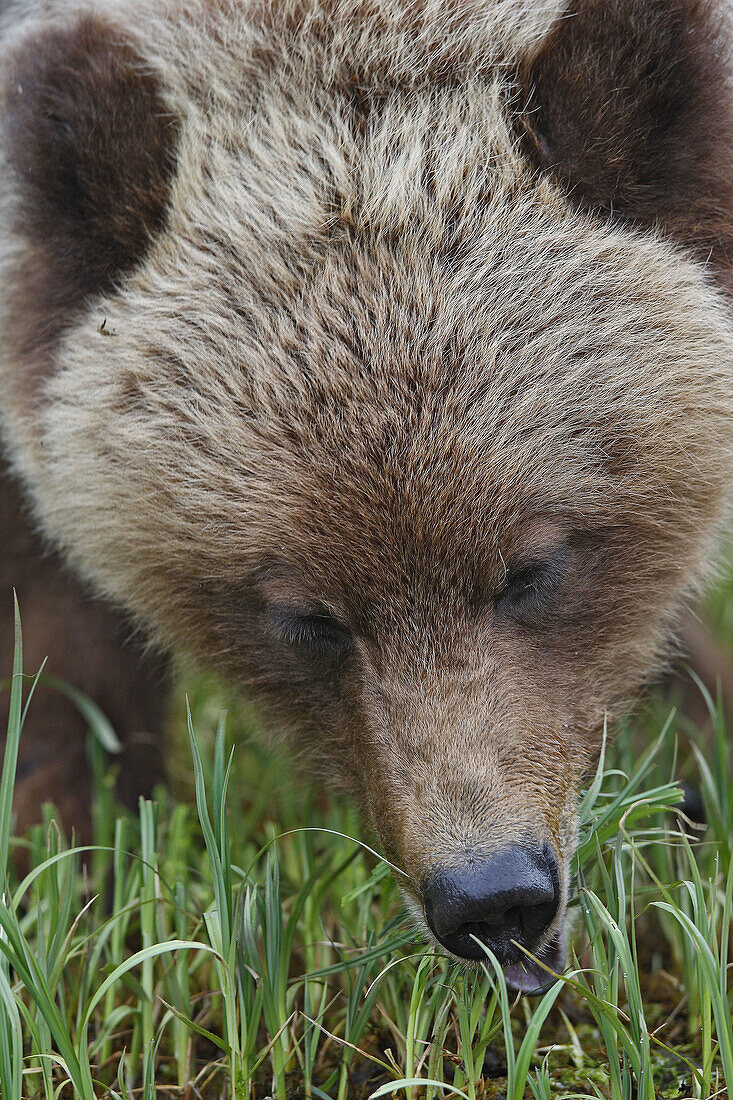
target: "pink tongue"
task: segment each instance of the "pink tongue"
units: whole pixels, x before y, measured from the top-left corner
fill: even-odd
[[[526,957],[521,961],[507,966],[504,970],[506,985],[527,995],[542,992],[554,983],[556,978],[536,962]],[[562,932],[558,932],[537,958],[559,976],[565,968],[566,952]]]

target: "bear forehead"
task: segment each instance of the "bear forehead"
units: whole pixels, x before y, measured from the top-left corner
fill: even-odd
[[[483,201],[470,234],[460,233],[446,208],[418,211],[401,234],[356,208],[348,232],[338,219],[313,250],[296,237],[281,252],[277,227],[260,242],[255,266],[251,246],[256,235],[250,195],[237,193],[228,204],[196,191],[176,198],[170,226],[154,244],[144,265],[113,295],[102,300],[68,338],[60,362],[72,373],[74,355],[86,363],[99,355],[119,409],[197,421],[202,435],[228,429],[234,447],[250,438],[263,454],[303,450],[310,461],[336,450],[344,461],[393,446],[423,462],[430,457],[429,432],[439,432],[466,456],[514,445],[518,457],[536,456],[539,442],[550,450],[610,443],[619,432],[628,446],[636,430],[640,451],[648,441],[643,431],[669,432],[663,416],[682,398],[714,413],[732,350],[729,316],[701,272],[661,239],[612,226],[571,209],[547,180],[528,178],[517,160],[486,170]],[[114,331],[114,340],[100,340],[99,317]],[[418,247],[428,232],[433,234],[432,249]],[[431,186],[422,181],[424,203]]]
[[[665,244],[593,221],[526,188],[523,195],[500,195],[465,254],[418,255],[410,243],[367,231],[331,242],[328,252],[302,270],[289,294],[271,292],[270,271],[258,283],[235,235],[209,251],[171,230],[156,243],[145,265],[66,337],[51,392],[60,410],[85,402],[83,381],[93,370],[99,390],[94,395],[105,454],[127,462],[132,439],[165,464],[158,477],[172,488],[184,472],[207,493],[222,525],[237,527],[247,513],[260,513],[276,495],[279,515],[287,525],[296,513],[370,515],[389,529],[396,514],[422,523],[480,515],[483,526],[524,500],[532,507],[601,505],[599,491],[627,492],[630,508],[664,481],[673,484],[677,457],[694,451],[705,415],[706,447],[729,434],[725,370],[733,357],[727,318],[700,274]],[[59,412],[52,417],[60,436],[65,432]],[[688,461],[680,466],[679,480],[690,476]],[[197,233],[215,234],[199,220]]]
[[[228,385],[243,388],[242,401],[273,419],[349,407],[351,418],[363,407],[410,417],[419,394],[455,392],[484,417],[492,405],[533,388],[545,397],[546,416],[559,409],[568,423],[587,409],[605,414],[626,404],[639,415],[644,387],[663,393],[666,380],[722,352],[729,361],[729,319],[700,275],[674,248],[649,232],[642,234],[578,212],[549,177],[539,177],[520,153],[513,133],[510,92],[497,75],[459,86],[393,89],[368,108],[358,109],[323,76],[302,88],[303,70],[292,62],[281,82],[266,70],[244,101],[230,98],[214,112],[190,111],[181,136],[166,228],[154,242],[142,268],[125,281],[121,294],[100,307],[130,334],[129,352],[148,362],[152,384],[167,381],[167,365],[203,396],[229,371]]]

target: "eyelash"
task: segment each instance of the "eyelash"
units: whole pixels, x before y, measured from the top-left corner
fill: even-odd
[[[530,564],[514,574],[509,573],[505,584],[495,599],[495,606],[497,610],[518,619],[531,618],[540,620],[545,610],[545,604],[555,592],[562,577],[563,571],[556,562],[549,561]]]
[[[351,649],[353,639],[349,631],[327,615],[313,615],[303,616],[285,612],[277,612],[271,617],[272,624],[279,639],[292,647],[305,650],[316,656],[341,656]]]

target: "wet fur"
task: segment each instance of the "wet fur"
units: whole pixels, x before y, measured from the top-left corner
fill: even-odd
[[[733,337],[729,300],[731,122],[727,30],[713,4],[625,0],[564,11],[558,3],[221,3],[192,0],[167,9],[152,1],[119,6],[40,4],[7,22],[1,66],[5,98],[0,235],[2,427],[7,455],[36,523],[96,594],[126,608],[163,648],[180,648],[228,675],[258,701],[271,736],[288,739],[322,774],[352,791],[415,895],[430,869],[482,857],[511,840],[553,844],[566,890],[579,778],[598,750],[605,714],[622,711],[659,665],[683,606],[710,570],[726,516],[733,469]],[[297,651],[273,632],[272,607],[325,610],[348,624],[357,641],[337,662]],[[508,573],[553,554],[558,573],[551,592],[518,619],[497,600]],[[67,181],[38,185],[46,150],[83,166],[83,204],[69,203]],[[120,91],[114,114],[88,112],[111,72]],[[47,96],[72,83],[49,123]]]

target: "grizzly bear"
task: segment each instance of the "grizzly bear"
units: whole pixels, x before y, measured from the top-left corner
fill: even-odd
[[[489,945],[515,984],[538,989],[544,972],[520,961],[524,945],[555,971],[564,965],[564,927],[579,783],[600,748],[604,722],[625,710],[661,663],[687,606],[709,573],[724,528],[733,478],[733,106],[729,14],[720,0],[52,0],[19,0],[0,6],[0,382],[3,449],[0,659],[8,666],[13,586],[18,592],[30,667],[50,652],[50,669],[88,692],[109,714],[126,749],[121,781],[131,799],[159,777],[166,652],[179,651],[224,674],[258,704],[264,728],[353,795],[395,865],[417,921],[454,957],[474,960]],[[54,695],[39,694],[24,736],[16,804],[21,825],[51,796],[69,821],[83,821],[88,794],[81,720]]]

